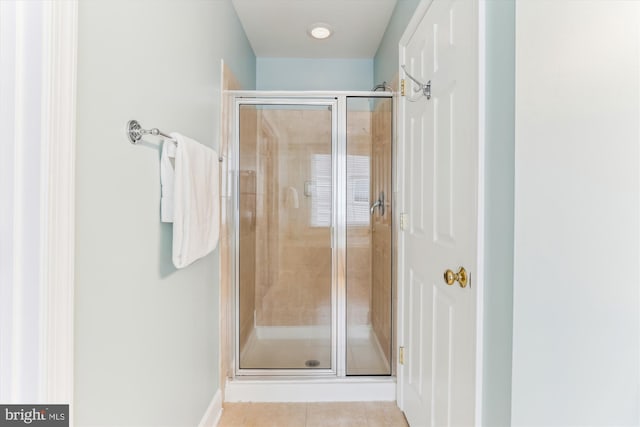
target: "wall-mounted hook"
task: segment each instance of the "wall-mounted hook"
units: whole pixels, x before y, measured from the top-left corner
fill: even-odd
[[[422,93],[427,99],[428,101],[431,97],[431,83],[430,79],[426,84],[424,84],[415,78],[406,70],[406,67],[407,66],[403,65],[401,66],[407,76],[420,87],[413,90],[416,92],[418,92],[422,91]]]

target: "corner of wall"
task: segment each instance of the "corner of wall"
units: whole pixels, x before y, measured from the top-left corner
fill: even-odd
[[[490,379],[483,382],[482,399],[482,425],[507,426],[511,424],[511,411],[513,316],[514,207],[515,127],[515,0],[485,1],[486,24],[485,79],[486,88],[485,151],[485,277],[484,299],[483,378]]]
[[[203,416],[198,425],[198,427],[216,427],[222,415],[223,409],[222,403],[223,403],[222,397],[222,393],[221,389],[218,389],[215,394],[207,408]]]
[[[374,85],[379,84],[385,81],[390,84],[392,84],[397,75],[398,49],[398,44],[407,25],[421,0],[399,0],[396,5],[374,58],[373,73]]]

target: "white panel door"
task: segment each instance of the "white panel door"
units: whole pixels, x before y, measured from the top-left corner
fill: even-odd
[[[401,403],[411,427],[463,425],[468,426],[475,424],[476,340],[476,308],[477,290],[474,282],[477,269],[478,95],[477,1],[468,0],[434,0],[406,46],[401,47],[407,71],[418,80],[431,81],[431,99],[414,92],[415,85],[404,73],[406,96],[402,98],[401,133],[403,172],[402,204],[407,220],[401,238],[402,333],[401,344],[404,348],[404,365],[400,367]],[[471,282],[464,288],[457,282],[447,286],[443,277],[447,268],[457,272],[462,265],[469,274]]]

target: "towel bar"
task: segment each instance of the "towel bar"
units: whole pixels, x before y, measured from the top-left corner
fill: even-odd
[[[157,128],[153,128],[149,130],[143,129],[137,120],[129,120],[126,125],[125,131],[129,140],[131,144],[136,144],[144,135],[148,135],[159,136],[177,143],[177,141],[169,135],[164,133]],[[218,160],[221,162],[223,161],[223,157],[219,156]]]

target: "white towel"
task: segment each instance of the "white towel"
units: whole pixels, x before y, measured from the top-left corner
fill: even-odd
[[[173,212],[174,216],[173,235],[173,247],[172,256],[174,265],[178,268],[183,268],[212,251],[216,247],[219,234],[219,186],[218,157],[215,151],[178,133],[170,134],[177,142],[175,159],[174,196]]]
[[[168,140],[163,143],[162,149],[161,162],[161,221],[172,223],[174,218],[173,211],[173,205],[174,201],[173,197],[174,189],[174,168],[170,158],[175,158],[176,150],[176,144],[172,141]]]

